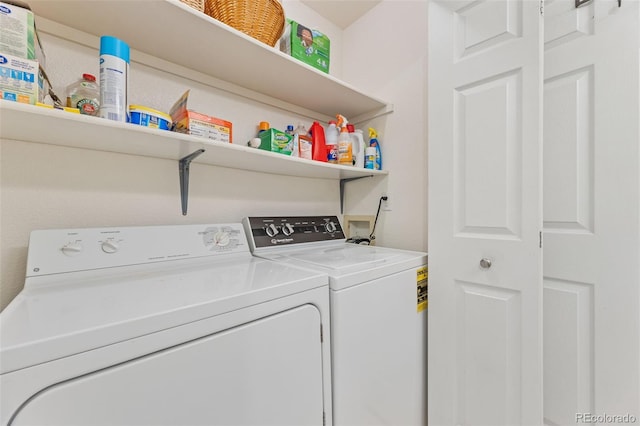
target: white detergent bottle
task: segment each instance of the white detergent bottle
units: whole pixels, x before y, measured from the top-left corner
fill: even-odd
[[[354,166],[358,168],[364,168],[365,146],[363,135],[363,131],[360,129],[356,129],[354,132],[356,142],[353,148],[353,154],[355,161]]]

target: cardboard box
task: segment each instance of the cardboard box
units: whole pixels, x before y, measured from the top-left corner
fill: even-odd
[[[228,121],[224,120],[187,109],[187,105],[189,90],[187,90],[171,108],[170,114],[174,124],[173,131],[194,135],[221,142],[232,143],[232,123]]]
[[[287,155],[291,155],[292,151],[292,136],[279,130],[271,128],[260,132],[258,136],[260,137],[261,141],[259,148],[265,150],[279,153]]]
[[[317,30],[306,27],[290,19],[287,19],[287,24],[283,35],[280,40],[280,50],[285,53],[326,73],[329,73],[330,55],[330,41],[328,37]]]
[[[30,9],[28,4],[19,0],[6,0],[0,2],[0,51],[20,58],[38,61],[42,68],[46,70],[46,58],[36,30],[34,14]]]
[[[0,53],[0,99],[23,103],[34,104],[39,100],[39,65],[37,61],[25,59],[2,53]]]

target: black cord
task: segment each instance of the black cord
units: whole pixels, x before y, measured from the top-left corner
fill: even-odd
[[[382,202],[388,200],[388,196],[383,196],[379,198],[379,203],[377,211],[374,222],[374,225],[371,233],[369,237],[370,242],[371,241],[375,240],[375,235],[374,235],[377,222]]]

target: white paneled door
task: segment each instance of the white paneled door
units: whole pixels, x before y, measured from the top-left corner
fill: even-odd
[[[547,425],[573,425],[586,422],[588,416],[598,424],[615,423],[618,416],[640,423],[640,292],[639,163],[639,44],[640,34],[638,1],[593,1],[577,9],[571,1],[553,0],[545,4],[544,172],[544,418]]]
[[[429,11],[429,278],[429,425],[555,425],[640,423],[640,6],[638,0],[591,0],[576,9],[574,0],[547,0],[543,5],[536,0],[483,0],[475,1],[431,1]]]
[[[429,425],[541,425],[543,420],[542,343],[542,252],[540,245],[542,226],[542,19],[540,2],[524,0],[467,1],[433,1],[429,9],[429,269]]]

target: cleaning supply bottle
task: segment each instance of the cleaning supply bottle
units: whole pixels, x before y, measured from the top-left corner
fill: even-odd
[[[84,73],[81,79],[73,83],[67,87],[66,107],[79,108],[80,114],[96,116],[98,115],[100,101],[100,89],[96,81],[96,77],[92,74]]]
[[[303,123],[299,123],[297,127],[294,132],[294,138],[297,142],[299,151],[299,157],[302,158],[312,160],[312,141],[308,134],[307,130]]]
[[[123,122],[129,122],[128,105],[128,78],[130,58],[130,47],[123,41],[111,36],[101,36],[100,41],[100,103],[99,116],[111,120]]]
[[[327,151],[325,138],[325,134],[323,126],[318,122],[314,121],[311,127],[309,132],[311,136],[312,140],[312,156],[313,160],[324,162],[327,162]]]
[[[369,146],[376,148],[376,158],[374,170],[382,170],[382,156],[379,142],[377,139],[377,131],[373,128],[369,128],[369,139],[370,137]]]
[[[376,154],[377,152],[375,147],[366,147],[365,152],[365,168],[368,169],[374,170],[375,169],[376,159]]]
[[[291,140],[289,150],[290,148],[292,158],[293,157],[299,157],[299,141],[297,137],[296,136],[293,125],[287,125],[287,127],[285,131],[285,133],[289,134],[292,138]]]
[[[338,140],[338,163],[342,165],[353,165],[352,146],[352,139],[347,127],[348,123],[347,119],[339,113],[336,117],[338,120],[338,127],[340,127],[340,134]]]
[[[337,127],[335,121],[329,121],[327,129],[325,133],[325,139],[327,150],[327,161],[330,163],[338,163],[338,143],[339,131]]]
[[[270,123],[265,121],[261,121],[260,123],[259,121],[258,132],[257,134],[259,138],[260,136],[260,134],[265,131],[269,130],[270,126]]]
[[[354,132],[356,143],[353,148],[354,154],[355,159],[354,166],[358,168],[364,168],[365,152],[365,144],[363,135],[363,131],[360,129],[356,129]]]

